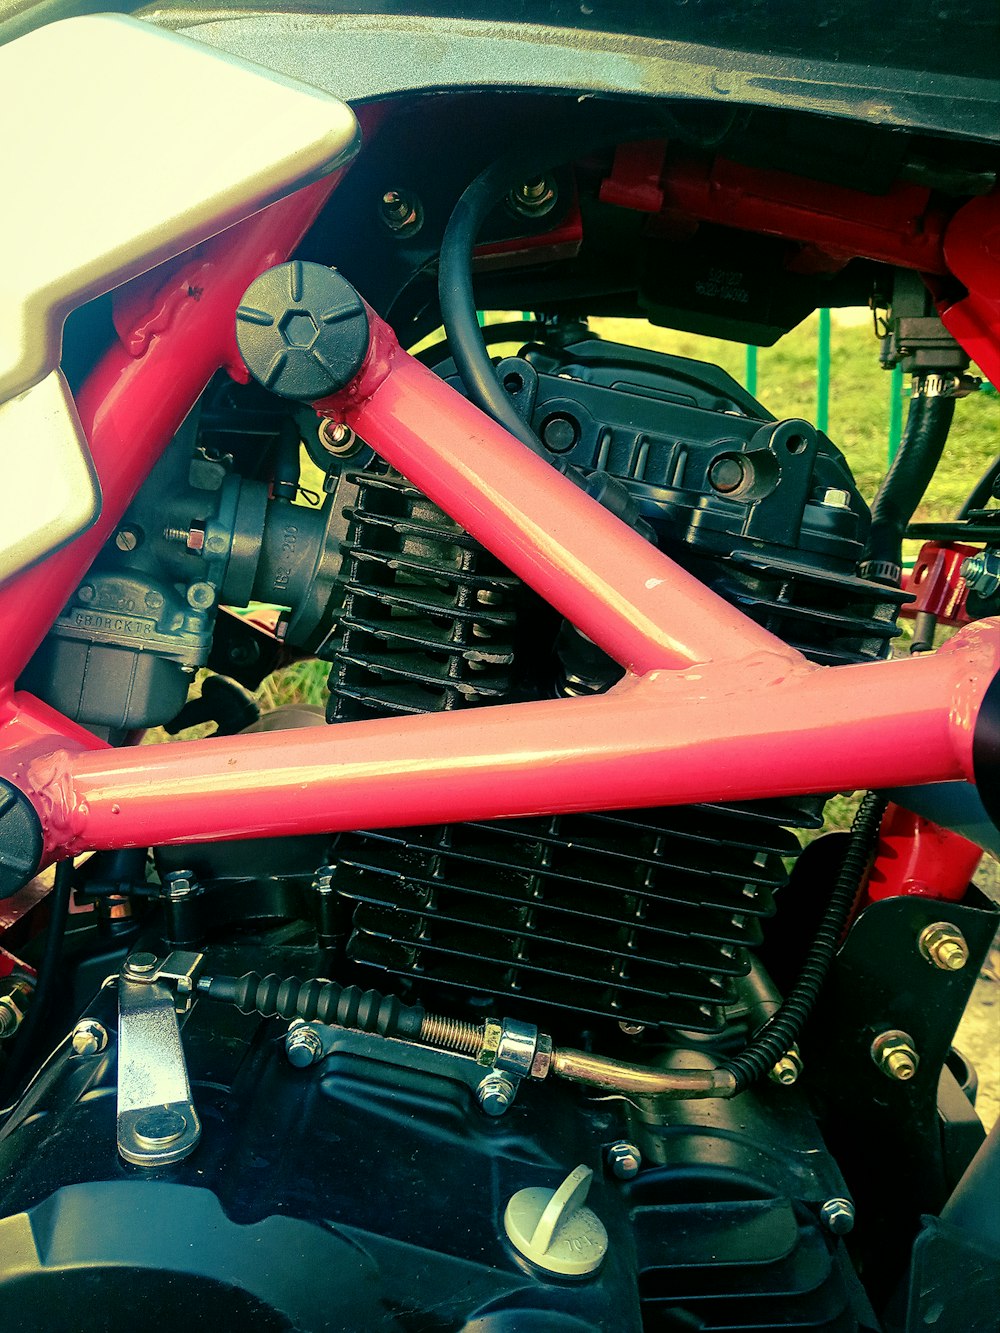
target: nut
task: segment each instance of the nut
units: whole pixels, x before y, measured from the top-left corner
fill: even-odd
[[[876,1064],[887,1077],[895,1081],[909,1081],[916,1074],[919,1064],[919,1058],[912,1038],[905,1032],[898,1030],[887,1030],[876,1037],[871,1046],[871,1055]]]
[[[770,1078],[777,1083],[788,1086],[797,1082],[802,1072],[802,1059],[797,1047],[792,1046],[775,1064],[770,1071]]]
[[[315,1028],[304,1022],[299,1022],[290,1028],[285,1038],[285,1052],[288,1060],[295,1068],[306,1068],[318,1062],[323,1057],[324,1051],[322,1038]]]
[[[482,1079],[476,1090],[477,1099],[482,1110],[491,1117],[501,1116],[508,1110],[516,1095],[517,1084],[504,1073],[492,1072]]]
[[[10,1037],[19,1029],[26,1013],[26,1001],[33,988],[33,984],[25,980],[18,980],[8,991],[0,996],[0,1041]]]
[[[921,932],[918,939],[919,949],[924,958],[935,967],[947,971],[957,971],[965,967],[969,957],[968,945],[961,931],[949,922],[938,922],[926,926]]]
[[[607,1153],[607,1160],[608,1168],[615,1177],[622,1180],[626,1180],[634,1178],[641,1168],[642,1162],[641,1152],[635,1144],[623,1140],[612,1144]]]
[[[835,1235],[844,1235],[850,1232],[853,1228],[855,1220],[855,1210],[851,1201],[845,1198],[838,1197],[830,1199],[823,1203],[820,1210],[820,1217],[823,1225]]]
[[[74,1028],[71,1037],[71,1046],[74,1056],[88,1056],[97,1054],[103,1051],[108,1045],[108,1034],[106,1028],[99,1022],[91,1018],[84,1018],[79,1021]]]

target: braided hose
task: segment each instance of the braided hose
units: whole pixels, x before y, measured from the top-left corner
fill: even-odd
[[[869,792],[862,802],[853,822],[849,847],[825,912],[798,978],[779,1009],[741,1053],[721,1062],[719,1067],[736,1077],[736,1094],[767,1074],[777,1061],[797,1042],[825,980],[855,902],[871,857],[888,799],[879,793]]]

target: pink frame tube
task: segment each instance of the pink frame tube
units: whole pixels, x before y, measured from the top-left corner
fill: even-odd
[[[361,436],[630,671],[622,683],[606,696],[344,725],[338,727],[111,751],[31,699],[1,697],[0,769],[27,793],[43,821],[48,859],[93,849],[570,811],[741,799],[972,778],[972,732],[986,691],[1000,668],[998,623],[982,621],[935,656],[850,667],[817,668],[717,597],[398,348],[392,333],[373,316],[372,345],[364,368],[350,388],[321,409],[350,423]],[[0,593],[0,614],[23,631],[0,651],[0,678],[11,679],[33,649],[216,365],[233,365],[232,314],[255,272],[284,257],[323,200],[305,191],[246,224],[243,244],[217,250],[217,298],[186,302],[192,275],[184,273],[172,305],[165,290],[151,314],[158,334],[138,357],[114,348],[87,384],[80,403],[106,495],[99,528]]]

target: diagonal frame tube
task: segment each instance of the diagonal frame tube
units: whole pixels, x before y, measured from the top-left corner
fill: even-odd
[[[362,371],[341,395],[316,406],[348,425],[629,671],[607,696],[476,709],[464,714],[381,720],[316,729],[117,750],[82,747],[78,728],[53,724],[53,715],[23,700],[31,743],[4,768],[29,796],[43,821],[48,859],[84,850],[587,810],[744,799],[973,778],[973,736],[984,697],[1000,666],[998,622],[973,625],[938,654],[892,662],[830,668],[814,666],[699,583],[400,349],[391,331],[373,315],[371,347]],[[121,426],[95,410],[94,430]],[[98,366],[91,392],[107,381],[108,369]],[[132,369],[132,399],[142,372]]]

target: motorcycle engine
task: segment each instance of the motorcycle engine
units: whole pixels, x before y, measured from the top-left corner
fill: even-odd
[[[871,1317],[839,1236],[851,1223],[847,1191],[802,1091],[775,1078],[729,1102],[666,1101],[528,1082],[497,1097],[474,1062],[458,1054],[313,1023],[310,1036],[273,1019],[199,999],[185,1016],[182,1040],[203,1139],[191,1158],[151,1169],[120,1161],[115,1142],[116,991],[100,983],[129,949],[202,949],[209,973],[271,972],[372,985],[468,1021],[502,1011],[581,1045],[666,1067],[706,1067],[761,1026],[773,996],[759,957],[800,845],[792,829],[819,827],[823,802],[814,799],[588,814],[157,850],[148,869],[131,854],[96,858],[87,876],[106,944],[73,974],[76,1009],[106,1034],[98,1050],[60,1047],[0,1134],[0,1243],[24,1256],[8,1308],[31,1310],[31,1327],[58,1328],[68,1305],[82,1329],[112,1308],[182,1319],[196,1303],[202,1321],[264,1329],[509,1330],[859,1328]],[[138,539],[111,543],[30,667],[32,691],[112,738],[136,727],[192,720],[180,709],[196,666],[254,686],[275,663],[275,641],[216,610],[258,599],[284,606],[278,642],[330,662],[327,724],[606,690],[621,671],[413,487],[352,437],[332,439],[256,390],[213,385],[121,526]],[[843,456],[806,420],[778,421],[719,368],[600,341],[580,327],[551,330],[497,367],[503,383],[557,465],[576,468],[592,491],[713,589],[818,663],[843,663],[887,656],[900,595],[857,577],[870,517]],[[595,1172],[587,1204],[605,1230],[597,1267],[573,1275],[524,1258],[508,1237],[506,1205],[522,1189],[554,1191],[579,1164]],[[299,438],[325,473],[323,506],[297,503]],[[134,911],[114,914],[124,886]],[[436,370],[455,376],[444,348]]]

